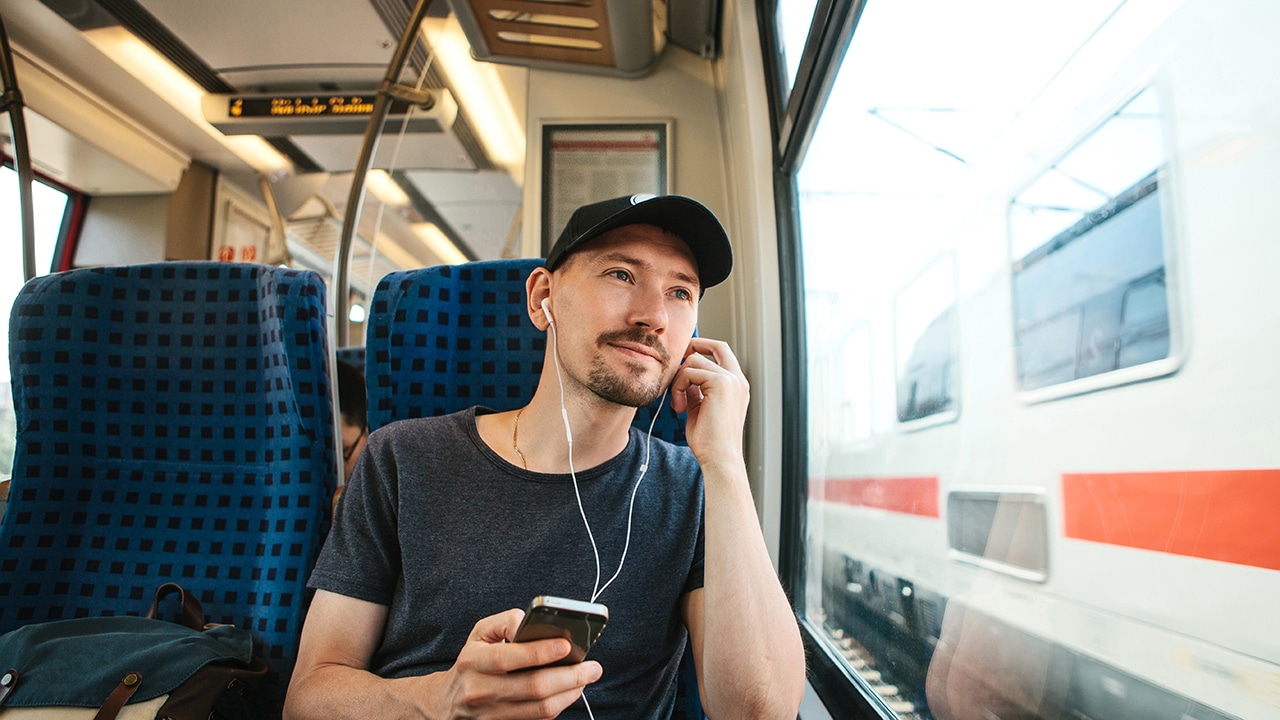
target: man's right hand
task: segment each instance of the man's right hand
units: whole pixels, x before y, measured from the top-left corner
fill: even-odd
[[[520,643],[511,642],[525,613],[519,608],[487,617],[476,623],[451,669],[422,676],[388,679],[377,677],[367,670],[386,625],[388,607],[318,589],[309,610],[284,711],[285,720],[333,720],[337,718],[363,719],[368,717],[487,720],[496,718],[527,719],[554,718],[579,698],[585,686],[600,679],[603,670],[597,661],[587,661],[574,665],[543,667],[570,654],[570,642],[559,638]]]
[[[428,717],[443,710],[446,717],[476,719],[500,718],[513,720],[554,718],[578,699],[584,688],[602,677],[602,667],[591,659],[575,665],[546,667],[568,655],[571,650],[570,641],[558,638],[519,643],[511,642],[524,616],[524,610],[514,609],[481,619],[473,628],[453,667],[447,671],[422,679],[431,683]]]

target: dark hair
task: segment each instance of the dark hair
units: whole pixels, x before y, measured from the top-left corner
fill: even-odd
[[[364,376],[360,369],[350,363],[338,359],[337,364],[339,406],[340,412],[348,424],[363,428],[367,426],[366,411],[366,389]]]

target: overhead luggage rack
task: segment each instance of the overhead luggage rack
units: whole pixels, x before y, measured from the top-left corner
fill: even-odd
[[[475,59],[551,69],[633,77],[643,76],[652,70],[666,45],[667,5],[663,0],[450,0],[450,4],[471,46]]]

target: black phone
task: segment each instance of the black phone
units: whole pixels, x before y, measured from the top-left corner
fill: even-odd
[[[552,638],[564,638],[570,640],[572,647],[569,655],[553,664],[564,665],[581,663],[608,621],[608,608],[602,604],[545,595],[539,595],[532,600],[524,618],[515,635],[515,643]]]

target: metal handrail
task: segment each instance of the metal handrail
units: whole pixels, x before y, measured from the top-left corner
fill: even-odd
[[[0,91],[0,112],[8,112],[13,132],[14,163],[18,178],[23,244],[23,261],[24,281],[29,281],[36,276],[34,217],[32,190],[34,179],[30,158],[26,126],[23,111],[24,103],[14,70],[14,65],[7,34],[0,18]]]
[[[334,328],[337,347],[345,347],[348,343],[349,329],[347,319],[349,311],[349,257],[363,202],[366,175],[371,166],[382,128],[393,98],[408,99],[421,105],[429,106],[435,98],[428,92],[399,85],[398,79],[416,40],[419,27],[427,12],[430,0],[419,0],[409,19],[383,80],[378,89],[363,140],[359,158],[355,166],[338,248],[334,259],[333,284],[335,297],[331,306],[335,308]]]

